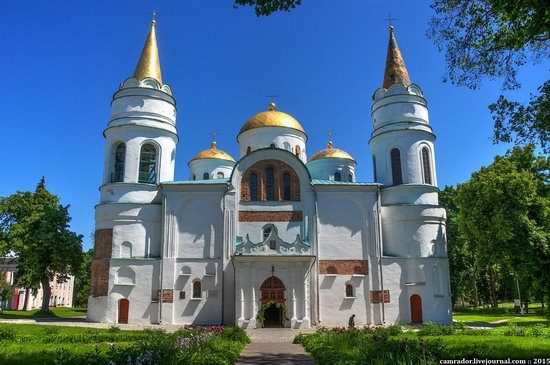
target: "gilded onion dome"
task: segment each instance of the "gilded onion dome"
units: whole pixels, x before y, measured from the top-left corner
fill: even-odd
[[[266,127],[284,127],[293,129],[298,130],[305,133],[304,129],[296,119],[288,114],[276,110],[275,103],[270,103],[268,111],[261,112],[255,115],[251,118],[244,124],[240,130],[239,134],[252,129]]]
[[[328,144],[327,148],[317,152],[310,158],[308,162],[312,162],[312,161],[321,159],[330,158],[335,158],[346,159],[350,160],[355,161],[353,157],[351,155],[344,151],[340,149],[334,148],[333,145],[332,141],[329,141]]]
[[[216,141],[213,141],[210,148],[199,153],[194,157],[191,161],[203,159],[214,159],[225,160],[233,162],[235,162],[234,158],[230,155],[227,153],[221,150],[217,149],[217,145]]]

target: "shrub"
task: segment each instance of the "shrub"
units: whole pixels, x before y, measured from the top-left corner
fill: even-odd
[[[454,329],[452,325],[439,325],[432,322],[428,322],[424,324],[418,332],[418,335],[423,336],[442,336],[451,335],[454,333]]]
[[[110,332],[111,332],[115,333],[120,331],[120,327],[116,325],[111,325],[108,330]]]
[[[45,327],[44,328],[44,334],[47,335],[53,335],[58,333],[60,329],[54,326],[47,326]]]
[[[504,335],[509,336],[525,336],[526,332],[525,328],[517,325],[516,323],[508,323],[504,331]]]

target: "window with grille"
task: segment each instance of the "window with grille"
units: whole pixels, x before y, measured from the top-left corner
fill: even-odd
[[[273,168],[267,168],[266,173],[266,179],[267,199],[269,201],[271,201],[275,200],[274,187],[274,172]]]
[[[354,289],[352,284],[346,284],[345,289],[345,295],[347,298],[351,298],[354,297]]]
[[[124,143],[119,143],[115,151],[115,155],[114,170],[111,175],[111,182],[122,182],[124,177],[124,173],[125,159],[126,148]]]
[[[341,181],[341,176],[340,172],[335,172],[334,175],[334,181]]]
[[[258,179],[257,174],[253,173],[250,177],[250,199],[253,201],[257,201],[258,199]]]
[[[193,298],[201,298],[202,296],[202,291],[201,282],[199,281],[195,281],[193,284]]]
[[[139,172],[138,183],[148,183],[152,184],[156,183],[156,178],[157,173],[156,169],[157,161],[157,152],[155,146],[152,144],[144,144],[141,149],[140,158]]]
[[[430,153],[428,148],[423,146],[422,151],[422,160],[423,168],[424,182],[427,184],[432,184],[430,157]]]
[[[376,163],[376,159],[374,155],[373,157],[373,167],[374,181],[377,182],[377,174]]]
[[[205,172],[203,175],[203,180],[208,180],[209,178],[209,173]]]
[[[291,200],[291,178],[289,173],[285,173],[283,176],[283,200]]]
[[[391,161],[392,173],[393,185],[402,184],[403,182],[402,177],[401,162],[400,153],[399,149],[395,148],[391,150]]]

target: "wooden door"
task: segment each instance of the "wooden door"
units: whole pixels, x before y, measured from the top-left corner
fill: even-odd
[[[421,323],[423,322],[422,313],[422,301],[420,296],[416,294],[415,294],[410,297],[410,301],[411,321],[413,323]]]
[[[126,324],[128,323],[129,303],[128,299],[120,299],[119,302],[119,314],[118,323]]]

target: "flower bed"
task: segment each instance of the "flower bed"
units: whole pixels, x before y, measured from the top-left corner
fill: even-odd
[[[0,325],[0,363],[19,364],[92,364],[127,365],[138,364],[142,365],[163,364],[233,364],[249,340],[245,332],[240,328],[217,326],[202,327],[196,326],[185,326],[174,333],[167,333],[161,330],[125,331],[119,330],[115,327],[109,330],[29,325]]]

